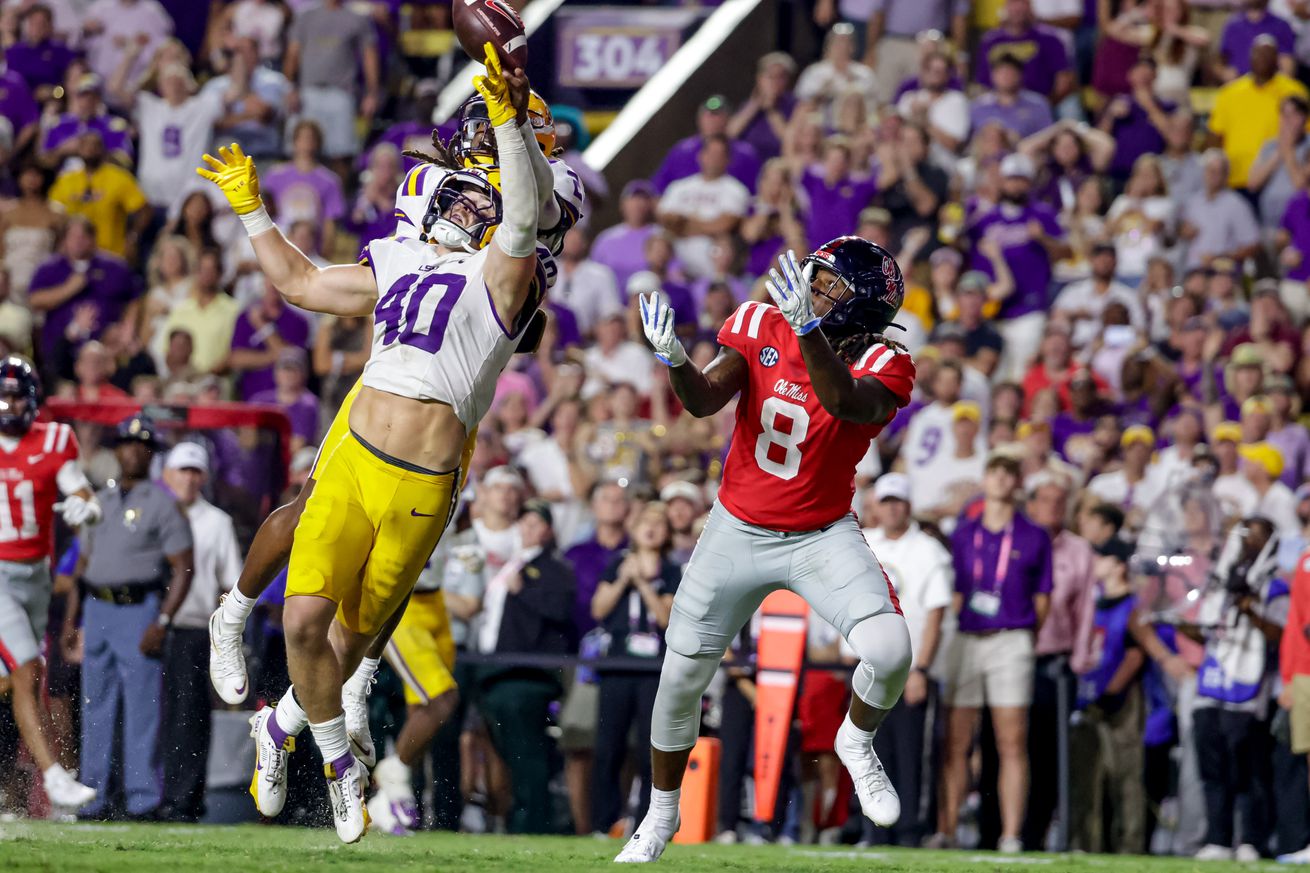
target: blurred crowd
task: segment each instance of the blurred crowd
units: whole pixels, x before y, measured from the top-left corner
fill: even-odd
[[[854,232],[894,252],[908,278],[900,335],[919,369],[915,396],[860,463],[854,509],[900,595],[922,669],[877,740],[905,811],[895,830],[877,831],[854,814],[831,744],[848,692],[842,670],[806,671],[777,819],[758,823],[750,816],[753,631],[747,628],[706,701],[706,731],[722,738],[719,838],[868,842],[1156,852],[1245,861],[1310,845],[1310,641],[1310,569],[1299,568],[1310,517],[1310,436],[1301,420],[1310,389],[1310,6],[1298,0],[821,0],[801,5],[823,39],[817,58],[778,50],[754,60],[747,100],[707,94],[688,130],[644,178],[605,180],[580,162],[588,137],[581,111],[555,105],[559,143],[588,186],[590,213],[617,206],[618,224],[585,221],[565,238],[542,351],[507,370],[479,436],[464,512],[427,570],[427,586],[442,585],[460,658],[461,701],[419,777],[428,824],[477,830],[616,832],[641,815],[659,646],[641,663],[626,638],[657,636],[720,475],[734,409],[700,420],[682,411],[642,337],[632,298],[653,290],[669,298],[694,363],[712,360],[717,330],[745,299],[767,300],[760,281],[778,254]],[[4,0],[0,27],[0,349],[33,355],[50,395],[80,402],[255,403],[282,408],[291,423],[291,490],[305,480],[318,438],[368,358],[371,324],[296,311],[260,276],[243,228],[192,168],[213,144],[237,141],[259,161],[265,201],[294,244],[321,262],[349,262],[362,244],[394,231],[393,197],[414,147],[427,147],[442,60],[422,55],[403,33],[448,28],[449,5],[331,0],[161,0]],[[251,640],[258,690],[286,687],[274,597]],[[987,500],[1016,506],[1012,551],[983,562],[971,533]],[[66,738],[77,715],[75,646],[52,646],[50,695]],[[199,817],[194,756],[171,756],[161,779],[192,786],[134,814]],[[834,670],[847,658],[835,631],[811,623],[809,659]],[[374,692],[379,737],[404,716],[394,675]],[[201,617],[236,573],[224,564],[191,593]],[[995,597],[991,622],[957,624],[961,602]],[[599,666],[560,669],[540,656],[602,656]],[[250,510],[219,498],[211,480],[204,492],[237,517]],[[1077,767],[1061,767],[1062,736]]]

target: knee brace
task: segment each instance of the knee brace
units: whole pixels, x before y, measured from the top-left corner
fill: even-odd
[[[661,752],[674,752],[688,749],[695,745],[698,737],[701,711],[701,698],[719,666],[719,658],[691,658],[669,649],[665,653],[658,690],[653,707],[651,729],[651,745]]]
[[[889,612],[872,616],[859,622],[848,635],[848,641],[861,660],[852,679],[853,692],[863,701],[876,709],[889,709],[895,705],[903,690],[911,668],[912,652],[908,629],[903,617],[899,613]]]

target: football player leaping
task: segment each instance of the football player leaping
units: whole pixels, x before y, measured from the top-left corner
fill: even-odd
[[[540,154],[526,120],[529,84],[521,71],[502,75],[495,50],[487,45],[487,75],[476,79],[498,137],[501,193],[479,173],[461,173],[440,206],[434,246],[416,241],[382,240],[369,244],[369,266],[316,267],[279,232],[260,203],[254,163],[239,152],[224,150],[200,173],[220,186],[247,227],[261,268],[289,301],[311,309],[349,316],[374,313],[373,351],[351,410],[347,434],[321,448],[315,487],[297,527],[290,558],[284,615],[289,667],[296,692],[285,694],[275,713],[264,709],[256,729],[258,754],[254,784],[259,790],[262,769],[278,760],[296,732],[307,722],[324,757],[336,833],[345,842],[357,841],[368,827],[363,795],[368,773],[351,753],[341,704],[342,676],[353,671],[383,625],[403,603],[450,517],[469,439],[493,398],[495,384],[545,292],[545,277],[537,257],[538,177],[532,152]],[[495,244],[470,254],[469,236],[485,241],[495,232]]]
[[[383,628],[343,688],[343,705],[352,754],[371,768],[376,760],[367,717],[367,695],[377,663],[385,655],[402,677],[411,711],[397,741],[397,754],[379,764],[372,775],[380,793],[368,806],[385,831],[401,832],[417,823],[407,757],[422,753],[454,705],[453,650],[443,599],[439,590],[415,591],[408,608],[402,607]],[[220,697],[233,705],[246,699],[248,680],[241,648],[245,622],[256,600],[286,564],[296,527],[313,488],[319,458],[305,487],[294,501],[274,511],[262,524],[251,547],[237,586],[210,618],[210,677]],[[468,178],[457,169],[494,170],[498,159],[485,101],[479,94],[460,107],[459,129],[448,148],[433,136],[437,156],[414,155],[425,159],[407,173],[396,192],[397,239],[428,239],[435,234],[460,233],[434,207]],[[543,163],[532,154],[539,187],[538,241],[538,255],[550,281],[556,271],[552,259],[567,232],[582,215],[584,192],[578,176],[563,161],[549,160],[550,176],[542,176]],[[274,818],[285,803],[285,748],[276,755],[251,788],[262,814]],[[534,92],[529,93],[528,120],[542,155],[551,156],[555,152],[554,124],[547,104]],[[339,410],[322,444],[331,445],[346,431],[352,403],[359,390],[358,382]],[[523,334],[517,351],[531,353],[538,341],[545,314],[538,312]],[[485,233],[461,239],[460,244],[480,249],[487,239]],[[262,718],[252,718],[253,735],[258,736]]]
[[[851,774],[865,816],[886,827],[899,818],[900,802],[871,746],[874,733],[900,696],[912,665],[909,634],[894,591],[850,511],[855,468],[871,441],[910,399],[915,372],[909,353],[880,335],[899,311],[904,291],[902,275],[891,254],[858,237],[840,237],[800,261],[788,251],[767,283],[775,304],[744,303],[718,332],[721,354],[702,371],[690,363],[674,332],[671,309],[655,296],[641,299],[644,330],[658,357],[669,366],[671,385],[686,408],[696,417],[714,414],[739,393],[735,429],[720,491],[674,599],[666,636],[667,648],[652,717],[652,793],[649,811],[615,861],[637,863],[656,861],[679,826],[679,792],[691,748],[697,740],[701,696],[717,670],[726,647],[771,591],[785,587],[801,595],[821,618],[838,628],[859,657],[850,709],[838,733],[835,750]]]
[[[43,774],[43,783],[49,800],[56,809],[71,812],[95,799],[96,790],[79,782],[57,762],[44,734],[40,692],[40,643],[44,635],[52,587],[50,564],[53,541],[52,520],[57,509],[69,526],[97,523],[102,511],[78,462],[79,446],[71,427],[61,423],[36,423],[40,384],[30,363],[13,354],[0,361],[0,674],[11,677],[13,713],[21,736]],[[55,504],[60,494],[65,495],[62,504]]]

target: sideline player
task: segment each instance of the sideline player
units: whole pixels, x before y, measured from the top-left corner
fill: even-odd
[[[902,693],[912,660],[909,634],[894,591],[850,511],[855,467],[876,435],[910,399],[915,372],[909,353],[881,335],[898,312],[904,295],[903,277],[892,255],[859,237],[838,237],[799,262],[792,251],[781,257],[767,284],[776,305],[743,303],[719,330],[720,353],[703,371],[692,365],[674,332],[672,309],[655,295],[641,299],[643,326],[658,358],[670,366],[670,381],[681,402],[696,417],[712,415],[739,393],[735,428],[719,494],[675,596],[666,637],[667,648],[652,717],[652,793],[649,811],[615,861],[623,863],[655,862],[678,829],[680,784],[699,731],[700,701],[729,644],[769,592],[785,587],[801,595],[817,615],[839,630],[860,658],[852,683],[854,693],[834,749],[851,774],[865,815],[883,827],[899,818],[900,802],[872,748],[873,734]]]
[[[262,772],[285,754],[291,738],[308,724],[323,755],[337,834],[345,843],[359,840],[368,826],[363,796],[367,772],[350,752],[341,702],[343,673],[353,671],[384,624],[403,603],[450,518],[468,440],[491,401],[496,381],[545,292],[545,275],[537,257],[538,182],[528,143],[537,150],[526,116],[528,83],[521,71],[502,75],[494,48],[487,46],[487,75],[474,79],[498,132],[500,193],[485,174],[458,170],[439,185],[433,214],[424,219],[437,245],[388,239],[369,244],[369,265],[316,267],[278,232],[261,204],[253,162],[236,147],[199,172],[221,187],[248,230],[261,268],[291,303],[350,317],[374,312],[374,348],[350,413],[348,434],[321,449],[317,483],[297,527],[290,557],[284,623],[294,691],[256,715],[257,766],[252,785],[259,805],[265,789],[284,795],[285,785]]]
[[[70,527],[97,523],[103,514],[78,460],[80,447],[69,424],[35,422],[40,400],[39,381],[30,363],[12,354],[0,361],[0,674],[12,678],[12,709],[21,737],[42,772],[44,788],[53,807],[70,812],[95,800],[96,790],[79,782],[58,763],[45,737],[40,697],[41,660],[40,641],[44,638],[52,588],[50,567],[53,545],[52,520],[57,509]],[[61,493],[64,497],[61,505],[54,502]]]

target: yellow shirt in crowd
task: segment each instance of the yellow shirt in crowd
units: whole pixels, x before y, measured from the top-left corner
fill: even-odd
[[[49,193],[49,199],[62,205],[70,215],[85,216],[95,227],[97,247],[120,257],[126,256],[126,232],[130,216],[147,205],[147,201],[132,173],[116,164],[105,162],[89,175],[84,167],[62,173],[53,184]]]
[[[193,348],[191,363],[197,372],[206,373],[211,372],[224,361],[230,350],[235,324],[240,312],[240,306],[230,295],[220,292],[207,304],[202,304],[194,294],[178,304],[168,316],[163,327],[165,342],[175,329],[180,328],[188,332],[192,338]]]
[[[1248,173],[1262,146],[1278,135],[1280,106],[1283,99],[1292,95],[1307,97],[1307,88],[1298,81],[1278,72],[1262,86],[1258,85],[1250,74],[1244,75],[1223,86],[1217,93],[1208,128],[1222,140],[1222,147],[1230,163],[1229,186],[1235,188],[1246,188]]]

